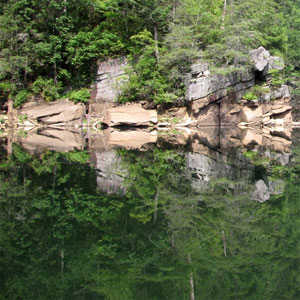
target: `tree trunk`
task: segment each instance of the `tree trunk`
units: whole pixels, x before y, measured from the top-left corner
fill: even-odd
[[[156,25],[154,25],[154,33],[155,49],[155,55],[158,62],[159,60],[159,56],[158,41],[158,33]]]
[[[227,257],[227,250],[226,239],[224,231],[221,232],[222,236],[223,244],[224,252],[224,256]]]
[[[175,20],[176,12],[177,4],[177,0],[174,0],[173,3],[172,13],[172,17],[173,21]]]
[[[154,210],[153,222],[155,225],[157,218],[157,214],[158,198],[158,190],[157,190],[155,195]]]
[[[190,272],[190,296],[191,300],[195,300],[195,292],[194,287],[193,272]],[[191,266],[192,263],[191,254],[188,254],[188,262]]]
[[[224,27],[225,20],[227,9],[227,0],[224,0],[224,5],[222,17],[222,24],[221,28],[223,31]]]

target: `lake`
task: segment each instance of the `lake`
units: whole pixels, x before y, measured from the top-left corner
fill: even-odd
[[[271,299],[275,300],[300,299],[300,150],[298,129],[288,132],[263,129],[248,129],[209,127],[195,130],[132,131],[128,130],[66,131],[55,128],[46,128],[28,132],[3,132],[0,141],[0,299],[40,299],[175,300]]]

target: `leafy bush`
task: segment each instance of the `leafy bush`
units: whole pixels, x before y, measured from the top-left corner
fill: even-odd
[[[152,35],[149,31],[145,30],[131,37],[134,47],[132,50],[132,57],[131,61],[132,65],[132,69],[128,71],[129,79],[122,89],[122,95],[118,98],[119,102],[123,102],[141,100],[146,100],[154,102],[156,104],[171,102],[174,98],[167,92],[168,86],[167,80],[161,73],[158,65],[158,61],[155,52],[155,44]]]
[[[251,91],[247,92],[245,95],[244,93],[243,99],[250,101],[257,99],[257,97],[253,91]]]
[[[12,83],[5,81],[1,82],[0,83],[0,100],[6,101],[8,96],[12,94],[15,89],[15,85]]]
[[[32,86],[32,90],[35,94],[39,94],[47,101],[51,101],[56,99],[59,97],[60,85],[55,84],[53,79],[45,79],[41,77],[37,77],[39,78],[34,82]]]
[[[270,69],[269,74],[271,74],[272,78],[271,79],[271,85],[274,87],[279,87],[286,82],[285,81],[285,80],[282,74],[283,73],[278,70],[277,70],[273,69],[275,70],[271,70]]]
[[[250,101],[254,100],[259,98],[266,93],[270,92],[270,88],[262,85],[256,85],[252,87],[251,90],[246,93],[243,97],[243,99]]]
[[[73,91],[68,94],[67,97],[70,100],[76,103],[80,102],[85,103],[87,103],[89,101],[90,97],[90,93],[88,89],[86,88],[81,88],[83,89]]]
[[[31,95],[29,91],[25,89],[23,89],[19,91],[14,98],[13,104],[14,108],[17,108],[23,105],[28,99],[30,95]]]

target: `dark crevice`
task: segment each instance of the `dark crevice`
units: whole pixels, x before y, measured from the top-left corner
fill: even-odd
[[[255,83],[264,82],[266,81],[265,75],[263,73],[265,72],[261,71],[255,70]]]

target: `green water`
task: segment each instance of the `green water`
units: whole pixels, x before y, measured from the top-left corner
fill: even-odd
[[[0,170],[0,299],[96,299],[119,300],[142,299],[161,300],[206,299],[220,300],[235,299],[271,300],[300,299],[300,156],[296,147],[291,154],[277,153],[264,149],[260,151],[233,149],[227,153],[214,152],[198,153],[183,149],[167,149],[153,145],[146,151],[115,149],[95,152],[75,151],[65,153],[45,151],[38,155],[31,154],[18,145],[14,145],[12,155],[1,154]]]

